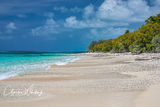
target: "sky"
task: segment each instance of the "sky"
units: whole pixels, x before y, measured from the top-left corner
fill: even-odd
[[[121,35],[128,29],[131,31],[133,31],[140,27],[148,17],[160,13],[160,0],[0,0],[0,51],[52,51],[56,52],[63,51],[86,51],[90,42],[94,40],[108,39],[115,38]]]

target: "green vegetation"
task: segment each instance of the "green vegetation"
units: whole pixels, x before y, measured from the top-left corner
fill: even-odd
[[[133,32],[131,32],[128,30],[122,35],[117,38],[113,39],[106,40],[94,41],[92,42],[88,48],[90,52],[130,52],[135,53],[152,52],[160,52],[160,14],[159,14],[155,16],[152,16],[145,21],[146,23],[147,24],[143,25],[139,28]]]

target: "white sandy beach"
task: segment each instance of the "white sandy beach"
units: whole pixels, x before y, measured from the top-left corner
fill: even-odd
[[[69,64],[60,66],[54,65],[47,71],[35,72],[31,72],[25,75],[19,76],[4,80],[0,80],[0,107],[63,107],[160,107],[160,101],[159,103],[160,95],[159,91],[160,87],[160,54],[143,54],[139,55],[123,54],[100,54],[87,54],[79,60]]]

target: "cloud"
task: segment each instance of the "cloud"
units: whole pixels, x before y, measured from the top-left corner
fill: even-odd
[[[18,28],[16,27],[14,22],[10,22],[10,23],[6,25],[7,33],[10,33],[14,30]]]
[[[93,28],[102,28],[112,26],[128,26],[128,23],[116,22],[107,22],[102,20],[96,19],[92,19],[78,20],[77,19],[75,16],[72,16],[70,17],[65,20],[64,27],[68,28],[77,29]]]
[[[44,24],[43,26],[40,26],[36,28],[32,29],[32,34],[35,36],[52,36],[50,35],[54,34],[58,33],[59,28],[59,24],[57,24],[55,20],[52,18],[48,18]]]
[[[120,35],[124,34],[124,32],[129,28],[121,27],[110,27],[110,28],[96,29],[90,29],[90,30],[87,35],[88,38],[93,40],[94,38],[94,40],[99,39],[99,40],[102,39],[109,37],[113,37],[111,38],[118,36],[116,35]]]
[[[53,9],[56,11],[67,12],[69,9],[63,6],[59,7],[54,7]]]
[[[99,17],[103,19],[111,19],[113,20],[125,18],[129,17],[132,13],[132,11],[129,11],[125,3],[126,2],[124,2],[120,0],[105,0],[99,8],[97,12],[95,13],[97,13],[97,17]]]
[[[53,10],[55,11],[59,11],[63,13],[66,12],[72,12],[77,13],[82,11],[83,9],[77,7],[69,8],[64,7],[66,6],[62,6],[60,7],[54,7]]]
[[[103,38],[107,36],[106,34],[114,36],[123,34],[125,31],[126,30],[129,28],[130,24],[139,23],[141,23],[145,21],[149,16],[154,15],[159,13],[160,7],[158,3],[151,6],[152,5],[149,5],[147,1],[143,0],[125,0],[127,1],[121,0],[106,0],[97,8],[96,8],[91,4],[87,6],[83,9],[82,18],[78,18],[75,16],[71,16],[67,18],[66,18],[64,26],[69,28],[76,29],[84,29],[88,28],[89,29],[89,33],[86,35],[92,35],[87,37],[91,38]],[[154,1],[156,2],[160,1],[158,0]]]
[[[84,8],[84,13],[83,17],[86,18],[92,18],[93,14],[94,16],[95,11],[94,10],[94,6],[92,5],[90,5]]]
[[[67,30],[72,31],[76,29],[80,29],[81,30],[85,29],[89,30],[87,35],[91,35],[95,38],[103,38],[109,35],[113,36],[117,35],[118,36],[124,33],[126,29],[130,28],[131,26],[130,27],[131,24],[144,23],[144,22],[149,16],[154,15],[160,12],[159,0],[154,0],[154,4],[153,5],[149,4],[146,0],[104,0],[104,2],[98,7],[96,7],[92,4],[89,5],[83,8],[77,8],[79,7],[71,8],[67,8],[63,6],[59,7],[54,7],[54,11],[59,11],[65,13],[63,12],[73,14],[69,12],[81,12],[76,16],[72,15],[68,17],[59,23],[56,22],[53,18],[53,16],[47,19],[45,24],[34,29],[32,29],[32,34],[35,35],[46,35],[57,34]],[[64,30],[59,30],[59,29],[63,29]],[[47,20],[51,20],[51,22],[49,21]]]
[[[65,27],[70,28],[77,29],[92,28],[100,28],[112,26],[128,26],[128,23],[127,22],[123,22],[117,21],[119,22],[111,21],[107,21],[102,19],[96,15],[97,11],[95,11],[95,7],[91,4],[87,6],[83,9],[82,19],[80,20],[78,20],[76,16],[71,16],[67,18],[66,19],[64,25]]]
[[[88,25],[82,21],[78,21],[76,17],[74,16],[70,16],[72,17],[67,18],[64,24],[65,27],[76,28],[84,28]]]
[[[67,17],[65,25],[70,25],[65,27],[78,28],[95,27],[95,28],[111,26],[124,25],[124,26],[130,24],[130,23],[145,22],[143,21],[149,17],[149,16],[154,15],[158,13],[160,9],[157,5],[151,6],[149,6],[147,2],[144,0],[130,0],[126,1],[122,0],[106,0],[98,7],[97,11],[93,5],[89,5],[85,7],[83,11],[83,15],[81,20],[77,20],[76,16]]]
[[[152,6],[148,5],[148,2],[144,0],[130,0],[126,1],[120,0],[105,0],[99,8],[97,12],[97,17],[100,17],[101,19],[108,20],[106,19],[111,20],[120,21],[137,22],[142,22],[148,17],[152,15],[154,15],[158,13],[157,9],[160,9],[160,7],[157,8],[158,3]]]

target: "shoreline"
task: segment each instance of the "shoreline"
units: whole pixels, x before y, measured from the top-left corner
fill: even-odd
[[[159,77],[160,73],[160,66],[158,65],[160,61],[160,54],[142,54],[138,55],[122,54],[94,54],[82,53],[86,55],[80,59],[70,63],[66,65],[59,65],[61,66],[53,65],[49,70],[38,72],[33,72],[26,75],[14,77],[9,79],[0,81],[0,106],[10,107],[11,104],[14,107],[24,106],[36,107],[34,106],[44,107],[45,104],[49,107],[76,107],[74,106],[81,107],[86,107],[90,106],[95,107],[145,107],[147,106],[141,104],[140,102],[147,101],[150,96],[147,94],[145,94],[146,101],[143,96],[142,98],[143,93],[153,93],[153,92],[157,93],[159,91],[150,91],[152,87],[156,85],[155,90],[159,87],[160,79]],[[18,96],[16,93],[12,96],[3,96],[3,93],[6,86],[10,86],[11,89],[19,89],[24,90],[27,86],[27,88],[31,86],[36,91],[41,89],[44,93],[40,96],[33,95],[25,96]],[[153,104],[152,98],[148,103]],[[159,97],[158,93],[156,98],[160,98]],[[154,98],[156,94],[152,97]]]
[[[22,65],[23,64],[15,65],[15,67],[12,65],[13,67],[12,68],[8,68],[8,70],[3,70],[6,72],[2,72],[0,78],[0,80],[3,80],[16,77],[19,76],[17,77],[28,74],[29,73],[42,71],[46,71],[50,69],[53,65],[59,66],[66,65],[80,59],[82,56],[80,52],[78,55],[72,54],[74,56],[70,56],[57,60],[58,59],[53,59],[52,57],[52,62],[47,62],[47,58],[45,61],[46,61],[45,64],[42,60],[40,63],[29,63],[27,64],[25,63]],[[20,68],[21,70],[16,70],[18,69]],[[13,69],[17,69],[15,70]],[[36,62],[36,59],[35,60]]]

